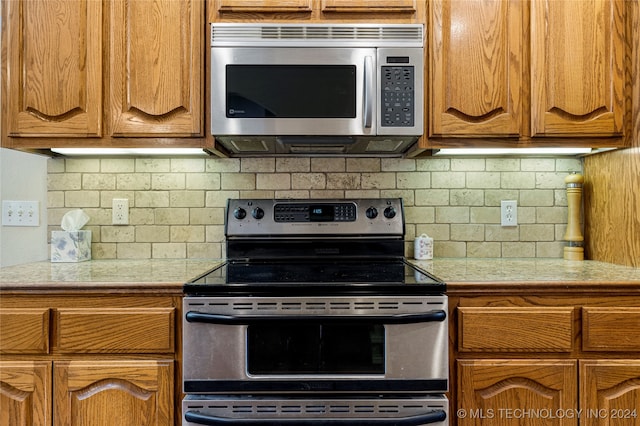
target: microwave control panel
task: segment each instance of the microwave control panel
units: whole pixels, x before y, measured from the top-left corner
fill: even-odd
[[[405,65],[397,66],[382,66],[382,108],[383,106],[381,126],[386,127],[414,127],[414,108],[415,102],[414,83],[415,79],[413,66]]]

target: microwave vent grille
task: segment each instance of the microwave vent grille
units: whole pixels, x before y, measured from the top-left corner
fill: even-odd
[[[211,24],[211,46],[256,46],[260,45],[275,46],[293,46],[297,45],[312,46],[344,46],[345,41],[350,46],[380,46],[423,47],[423,25],[419,24],[381,25],[359,25],[335,24],[331,25],[315,24],[302,25],[298,24],[230,24]]]

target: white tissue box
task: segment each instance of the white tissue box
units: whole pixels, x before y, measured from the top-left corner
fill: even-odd
[[[78,231],[52,231],[51,240],[51,262],[79,262],[91,259],[91,231],[83,230]]]

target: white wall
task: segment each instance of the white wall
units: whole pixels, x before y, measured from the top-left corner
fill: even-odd
[[[40,223],[39,227],[18,227],[0,226],[0,267],[48,259],[47,226],[47,157],[38,155],[25,153],[8,149],[0,148],[0,200],[18,200],[39,201]]]

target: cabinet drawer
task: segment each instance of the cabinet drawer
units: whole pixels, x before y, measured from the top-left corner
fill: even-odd
[[[478,351],[519,352],[568,352],[572,350],[573,344],[573,336],[572,329],[574,308],[570,307],[562,308],[526,308],[459,307],[458,311],[459,351],[464,352]]]
[[[54,349],[64,353],[173,353],[175,349],[175,308],[119,308],[115,309],[60,309],[55,312],[55,321],[56,329]]]
[[[48,308],[35,308],[33,309],[3,309],[0,313],[0,353],[5,354],[41,354],[48,353],[49,349],[49,320],[50,312]]]
[[[625,308],[617,307],[606,308],[586,307],[582,307],[583,329],[583,350],[588,351],[640,351],[640,317],[640,308],[634,307]]]

